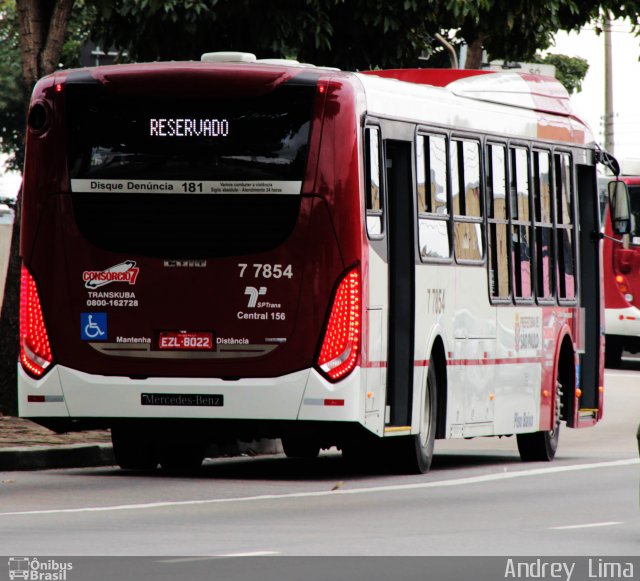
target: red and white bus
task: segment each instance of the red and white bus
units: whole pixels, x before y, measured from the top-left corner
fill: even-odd
[[[623,351],[634,353],[640,352],[640,175],[621,175],[619,179],[626,184],[629,193],[631,220],[630,232],[622,238],[614,236],[611,220],[611,215],[607,212],[603,212],[603,229],[605,235],[603,249],[605,316],[605,363],[607,367],[615,368],[620,367]],[[606,190],[601,198],[606,201],[608,197]],[[610,178],[602,180],[606,186]],[[622,167],[625,174],[625,162]],[[607,204],[602,204],[603,210]]]
[[[372,463],[392,460],[407,471],[428,470],[436,438],[516,435],[523,460],[550,460],[555,455],[561,420],[574,429],[595,424],[603,414],[603,339],[596,150],[590,129],[574,114],[565,90],[554,80],[525,74],[439,70],[382,71],[360,74],[275,61],[256,61],[252,54],[211,53],[200,62],[139,64],[57,72],[38,82],[29,111],[22,219],[22,300],[19,414],[58,431],[111,427],[117,463],[126,468],[184,467],[200,465],[208,443],[233,439],[281,438],[287,456],[312,457],[331,445]]]

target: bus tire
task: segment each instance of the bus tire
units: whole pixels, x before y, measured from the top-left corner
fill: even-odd
[[[532,433],[520,434],[516,436],[519,453],[522,461],[544,461],[548,462],[554,459],[558,447],[560,431],[560,412],[562,403],[562,386],[558,380],[556,387],[555,417],[554,428],[549,431],[540,431]]]
[[[389,440],[391,456],[389,460],[393,461],[395,457],[399,463],[398,467],[402,472],[416,474],[423,474],[429,471],[432,461],[434,448],[437,416],[437,376],[435,364],[431,363],[428,368],[424,405],[421,416],[420,434],[398,438],[393,438]],[[400,446],[400,451],[395,447]]]
[[[286,436],[282,437],[282,445],[284,453],[288,458],[313,459],[319,455],[320,450],[320,446],[312,440],[309,440],[295,436]]]
[[[123,469],[130,470],[155,470],[158,464],[158,457],[155,439],[152,434],[144,430],[123,426],[114,426],[111,430],[111,436],[116,463]]]

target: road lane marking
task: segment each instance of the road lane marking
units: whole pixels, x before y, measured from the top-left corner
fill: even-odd
[[[148,503],[56,509],[49,509],[7,512],[1,512],[0,517],[27,515],[37,515],[75,513],[87,513],[181,507],[191,506],[292,499],[320,497],[338,497],[344,495],[353,495],[386,492],[416,490],[471,485],[520,478],[602,468],[621,467],[640,464],[640,459],[636,458],[587,464],[581,464],[505,472],[450,480],[434,481],[419,483],[347,489],[343,487],[337,490],[259,495],[255,496],[222,498],[182,501],[167,501]]]
[[[585,524],[550,527],[550,530],[568,530],[588,528],[592,528],[610,526],[619,525],[624,523],[617,521],[612,521],[608,522],[592,523]]]

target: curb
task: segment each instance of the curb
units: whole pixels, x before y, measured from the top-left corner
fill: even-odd
[[[76,468],[110,466],[116,465],[112,444],[73,444],[71,445],[0,448],[0,471],[15,471],[42,470],[64,468]],[[270,455],[283,453],[281,444],[279,440],[262,440],[248,444],[237,442],[235,444],[212,448],[206,456],[212,458],[224,456],[230,457],[245,455],[249,456]]]
[[[74,468],[103,466],[116,464],[111,444],[72,444],[74,445],[21,447],[9,448],[0,448],[0,471],[36,470],[62,468]]]

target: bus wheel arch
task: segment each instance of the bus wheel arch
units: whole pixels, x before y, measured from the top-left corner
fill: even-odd
[[[567,333],[562,340],[556,364],[556,385],[560,385],[561,394],[555,393],[556,400],[559,404],[560,408],[559,413],[559,419],[569,422],[574,416],[576,401],[576,356],[570,336]]]
[[[574,406],[569,403],[573,401],[575,394],[575,354],[569,334],[567,333],[560,342],[560,346],[554,368],[555,383],[553,387],[552,400],[552,430],[544,430],[531,433],[517,434],[517,443],[522,461],[550,461],[554,459],[558,447],[561,421],[567,419],[570,415]]]
[[[392,438],[387,441],[391,459],[396,459],[396,464],[401,471],[411,473],[425,473],[429,471],[433,457],[435,441],[439,436],[440,430],[444,435],[446,419],[445,414],[440,412],[442,407],[446,412],[446,367],[443,342],[438,337],[434,343],[428,365],[427,375],[424,387],[424,396],[421,400],[420,419],[420,429],[418,434],[397,438]]]

